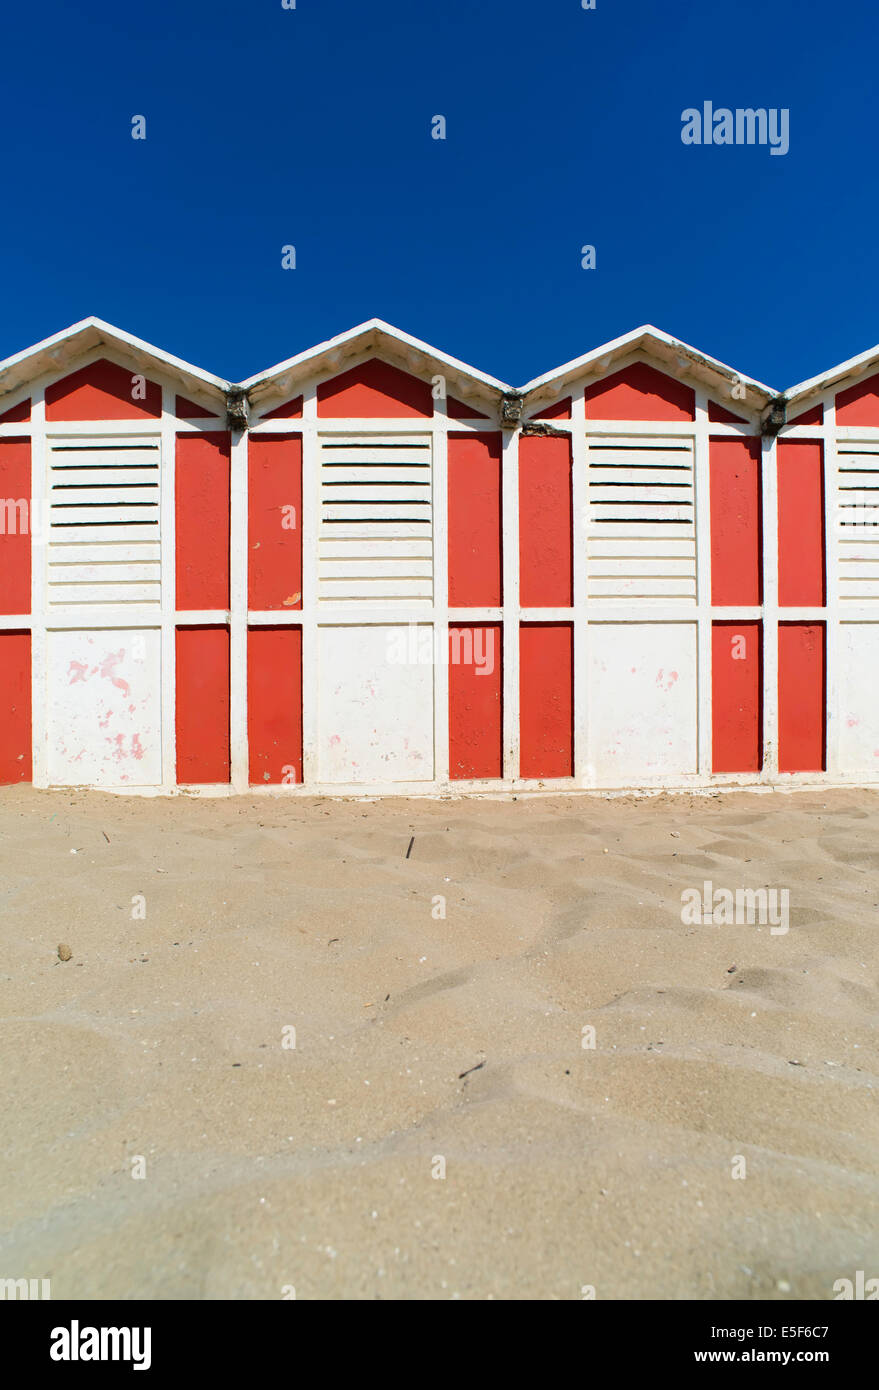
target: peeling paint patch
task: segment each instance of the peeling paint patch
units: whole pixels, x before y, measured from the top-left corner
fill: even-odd
[[[123,659],[125,654],[124,649],[116,653],[107,654],[100,666],[100,674],[103,678],[110,679],[111,683],[122,691],[125,698],[129,697],[130,691],[129,683],[114,674],[116,668]]]

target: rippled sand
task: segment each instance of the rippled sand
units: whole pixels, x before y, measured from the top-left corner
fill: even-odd
[[[2,1277],[51,1277],[53,1298],[281,1298],[292,1285],[298,1298],[580,1298],[586,1285],[600,1298],[829,1298],[837,1278],[879,1274],[879,988],[879,797],[865,792],[448,802],[136,799],[4,788],[0,794],[0,1012],[2,1016]],[[681,890],[713,886],[790,888],[790,930],[681,923]],[[131,917],[144,894],[147,918]]]

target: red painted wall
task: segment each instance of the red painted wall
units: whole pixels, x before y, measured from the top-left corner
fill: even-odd
[[[26,399],[15,406],[0,414],[0,423],[17,423],[30,421],[31,415],[31,403],[30,399]]]
[[[47,421],[65,421],[161,418],[162,387],[147,380],[144,386],[134,382],[135,372],[106,360],[100,360],[75,372],[47,387],[45,395]],[[131,394],[136,389],[145,393],[142,399],[134,399]]]
[[[568,777],[573,775],[573,631],[571,623],[557,624],[522,624],[520,630],[520,775],[524,778]]]
[[[489,418],[468,404],[460,401],[453,397],[449,396],[446,402],[446,413],[450,418],[461,419],[484,419]]]
[[[286,627],[252,627],[248,633],[248,702],[249,780],[252,785],[297,784],[302,783],[302,628]]]
[[[779,440],[777,448],[778,478],[779,606],[822,606],[825,600],[823,447],[820,442]]]
[[[522,436],[519,447],[520,604],[524,607],[567,607],[573,603],[572,545],[571,445],[569,439],[560,437]]]
[[[727,408],[712,400],[708,401],[708,416],[709,422],[726,423],[743,423],[745,418],[734,413]]]
[[[713,605],[758,606],[762,601],[761,451],[759,439],[727,438],[710,438],[711,589]]]
[[[448,529],[449,605],[453,607],[498,607],[502,601],[501,491],[501,435],[496,433],[475,436],[450,433],[448,437]]]
[[[532,418],[543,420],[566,419],[571,419],[572,398],[569,396],[550,404],[536,412]]]
[[[177,395],[175,399],[175,415],[181,419],[217,418],[215,413],[193,402],[187,398]]]
[[[645,363],[636,363],[586,388],[585,395],[587,418],[623,420],[676,421],[695,419],[695,395],[693,390]]]
[[[837,424],[847,426],[879,426],[879,375],[874,375],[864,381],[837,394],[836,399],[836,416]]]
[[[819,426],[823,424],[823,420],[824,414],[823,405],[819,403],[801,414],[790,418],[787,423],[808,426]]]
[[[779,696],[779,772],[820,771],[825,769],[825,624],[781,623],[779,627],[778,670]]]
[[[31,636],[29,632],[0,632],[0,785],[32,781],[31,675]]]
[[[713,747],[712,766],[714,772],[758,772],[762,766],[762,625],[758,622],[724,622],[712,624],[712,719]]]
[[[31,610],[31,538],[30,534],[31,454],[29,440],[0,439],[0,613],[29,614]],[[14,505],[21,501],[25,503],[25,508]]]
[[[266,413],[262,418],[267,420],[272,419],[280,419],[301,418],[303,409],[303,395],[298,396],[285,402],[271,411]]]
[[[449,630],[449,707],[450,773],[451,779],[500,778],[503,773],[502,729],[502,628],[500,624],[454,624]]]
[[[176,706],[177,782],[182,784],[197,783],[226,783],[230,780],[229,689],[230,645],[229,629],[225,627],[204,626],[176,629]]]
[[[177,437],[175,482],[176,504],[176,604],[179,611],[227,608],[229,603],[230,437],[227,432],[209,432],[201,435],[181,435]]]
[[[319,385],[317,391],[317,414],[325,418],[396,418],[433,417],[433,398],[430,384],[408,374],[378,359],[372,359]]]
[[[255,435],[249,441],[248,473],[249,478],[248,547],[249,591],[248,605],[251,610],[302,609],[302,445],[301,436],[290,437]]]

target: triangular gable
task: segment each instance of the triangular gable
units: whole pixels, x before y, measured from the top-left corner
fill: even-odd
[[[658,370],[645,362],[636,362],[588,386],[585,392],[587,418],[617,420],[678,422],[694,420],[695,416],[695,393],[692,388]]]
[[[317,413],[320,418],[431,418],[433,414],[433,398],[430,384],[378,358],[373,358],[321,383],[317,389]]]
[[[836,394],[836,419],[838,425],[875,427],[879,426],[879,375],[875,374],[858,383]]]
[[[0,406],[22,395],[31,395],[31,383],[45,382],[46,417],[48,421],[155,420],[162,418],[162,387],[174,387],[191,406],[193,395],[214,404],[219,416],[223,413],[229,383],[95,317],[89,317],[0,362]]]
[[[128,368],[103,358],[75,371],[48,386],[45,393],[46,419],[53,422],[94,420],[157,419],[161,417],[162,403],[162,387]]]
[[[740,373],[715,358],[648,324],[644,325],[528,382],[521,390],[526,399],[526,411],[536,420],[539,407],[531,402],[567,393],[575,383],[586,382],[586,417],[594,419],[670,422],[694,421],[696,391],[704,391],[709,399],[724,400],[735,386],[735,400],[741,400],[741,409],[753,416],[765,409],[779,394],[771,388]]]
[[[378,319],[371,319],[355,328],[308,349],[242,382],[240,387],[247,392],[254,418],[290,418],[283,404],[294,393],[317,382],[317,416],[327,419],[433,419],[443,408],[451,419],[493,420],[502,396],[513,388],[489,376]],[[440,390],[445,393],[445,402],[440,403]]]

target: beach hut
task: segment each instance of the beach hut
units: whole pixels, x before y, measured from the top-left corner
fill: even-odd
[[[583,786],[652,788],[762,779],[767,765],[761,723],[763,656],[762,619],[764,546],[760,505],[768,449],[760,425],[776,394],[770,389],[653,328],[643,327],[525,386],[525,418],[518,443],[520,568],[518,573],[520,775],[540,776],[551,753],[557,757],[556,772]],[[547,706],[559,709],[559,727],[552,732],[542,712]],[[573,720],[561,719],[573,684]]]
[[[88,319],[0,365],[0,685],[0,781],[32,781],[39,787],[76,785],[157,791],[187,781],[190,765],[219,784],[228,779],[228,754],[208,767],[205,727],[216,729],[226,720],[217,674],[225,659],[228,685],[229,563],[229,438],[225,417],[227,384],[95,319]]]
[[[767,706],[767,725],[778,746],[778,771],[798,774],[818,767],[834,782],[874,782],[879,772],[879,707],[876,697],[879,676],[879,348],[875,348],[787,391],[783,406],[785,419],[777,438],[776,505],[778,548],[771,558],[778,585],[772,588],[770,622],[777,626],[778,704]]]
[[[147,793],[422,794],[873,782],[879,757],[879,717],[873,711],[879,590],[879,349],[782,394],[647,326],[515,389],[376,319],[237,384],[222,380],[92,318],[0,364],[0,781]]]

